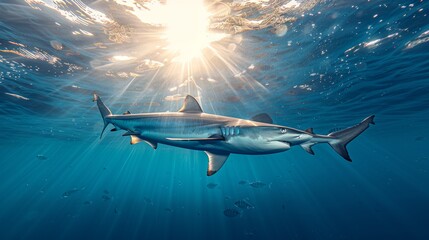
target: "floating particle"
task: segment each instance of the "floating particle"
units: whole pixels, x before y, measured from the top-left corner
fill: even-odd
[[[51,47],[58,51],[63,50],[63,46],[62,43],[56,40],[54,40],[50,41],[50,43]]]
[[[41,154],[39,154],[36,156],[38,160],[47,160],[47,157]]]
[[[288,30],[288,29],[287,25],[283,24],[279,25],[277,25],[273,28],[273,32],[279,37],[281,37],[285,36]]]
[[[144,59],[143,62],[136,67],[135,70],[137,73],[141,73],[150,70],[152,70],[160,68],[164,66],[165,65],[161,62],[149,59]]]
[[[4,93],[7,95],[14,97],[18,99],[29,101],[30,99],[26,97],[16,94],[10,93]]]

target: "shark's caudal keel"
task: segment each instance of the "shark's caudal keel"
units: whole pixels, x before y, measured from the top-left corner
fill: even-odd
[[[299,145],[310,154],[315,155],[311,147],[318,143],[327,143],[340,155],[347,160],[352,161],[345,146],[369,127],[369,124],[374,124],[374,116],[368,117],[358,124],[352,127],[325,135],[314,134],[313,129],[301,130],[273,124],[272,119],[266,114],[259,114],[248,120],[204,113],[199,104],[192,96],[187,96],[181,109],[177,112],[147,113],[132,114],[128,111],[121,115],[114,115],[102,101],[98,95],[94,94],[94,98],[103,119],[104,125],[100,139],[109,123],[115,127],[110,131],[125,130],[124,136],[130,136],[132,144],[145,142],[156,150],[158,143],[184,148],[203,151],[207,154],[209,162],[206,175],[211,176],[221,168],[231,153],[238,154],[248,154],[252,155],[278,153],[289,149],[294,146]]]

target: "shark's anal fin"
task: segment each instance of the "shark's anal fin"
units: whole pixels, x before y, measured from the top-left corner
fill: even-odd
[[[157,149],[157,144],[158,143],[147,140],[143,139],[136,135],[130,135],[131,139],[130,144],[132,145],[142,142],[144,142],[151,146],[153,149]]]
[[[202,113],[203,111],[196,99],[190,95],[187,95],[181,108],[178,112],[191,113]]]
[[[252,121],[255,121],[264,123],[273,124],[273,121],[271,117],[266,113],[263,113],[256,115],[251,118]]]
[[[158,145],[157,142],[153,142],[148,140],[144,140],[144,142],[148,144],[150,146],[155,150],[156,150]]]
[[[305,144],[301,144],[301,146],[304,150],[313,155],[315,155],[315,154],[311,147],[316,143],[303,143]]]
[[[213,152],[205,151],[205,152],[208,156],[208,161],[207,176],[211,176],[215,174],[224,164],[228,157],[229,157],[230,153],[225,153]]]

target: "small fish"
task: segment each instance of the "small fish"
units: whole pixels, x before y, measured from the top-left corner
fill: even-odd
[[[37,157],[38,160],[47,160],[47,157],[41,154],[38,154]]]
[[[256,181],[248,184],[250,185],[250,186],[254,188],[263,188],[267,186],[267,184],[260,181]]]
[[[154,204],[151,199],[150,199],[146,197],[144,197],[144,202],[147,204],[154,205]]]
[[[213,183],[208,183],[207,186],[207,188],[212,189],[216,188],[218,185],[219,184]]]
[[[79,191],[80,191],[80,189],[74,188],[72,189],[67,191],[62,194],[63,198],[66,198]]]
[[[238,182],[238,184],[243,185],[247,184],[247,181],[243,180],[242,180]]]
[[[230,208],[224,210],[224,215],[227,217],[232,218],[236,217],[240,215],[240,212],[238,210]]]
[[[113,198],[111,196],[104,194],[103,196],[102,194],[102,199],[106,201],[110,200]]]
[[[415,138],[415,141],[421,141],[425,139],[425,137],[421,136],[419,136]]]
[[[243,199],[244,200],[239,200],[234,203],[235,206],[242,209],[253,209],[254,207],[254,206],[245,200]]]

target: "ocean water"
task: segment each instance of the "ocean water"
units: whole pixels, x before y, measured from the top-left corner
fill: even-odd
[[[429,127],[429,2],[422,0],[383,1],[379,0],[270,1],[208,1],[204,3],[211,13],[210,24],[210,47],[201,47],[199,56],[188,56],[190,49],[177,49],[177,36],[188,35],[184,42],[192,41],[200,35],[177,26],[186,33],[171,31],[172,24],[200,12],[198,1],[184,1],[169,14],[161,15],[165,1],[1,0],[0,5],[0,168],[0,240],[25,239],[429,239]],[[145,144],[129,145],[129,137],[121,137],[122,132],[107,132],[99,139],[103,123],[91,96],[95,90],[114,113],[178,111],[187,93],[197,97],[205,112],[247,119],[261,112],[269,113],[276,124],[302,129],[313,127],[316,133],[324,134],[356,124],[369,115],[375,114],[375,124],[347,146],[353,162],[346,162],[327,145],[314,145],[315,157],[298,147],[273,155],[231,155],[221,170],[211,177],[206,177],[207,157],[201,152],[161,145],[155,150]],[[199,21],[186,21],[180,24],[192,24]]]

